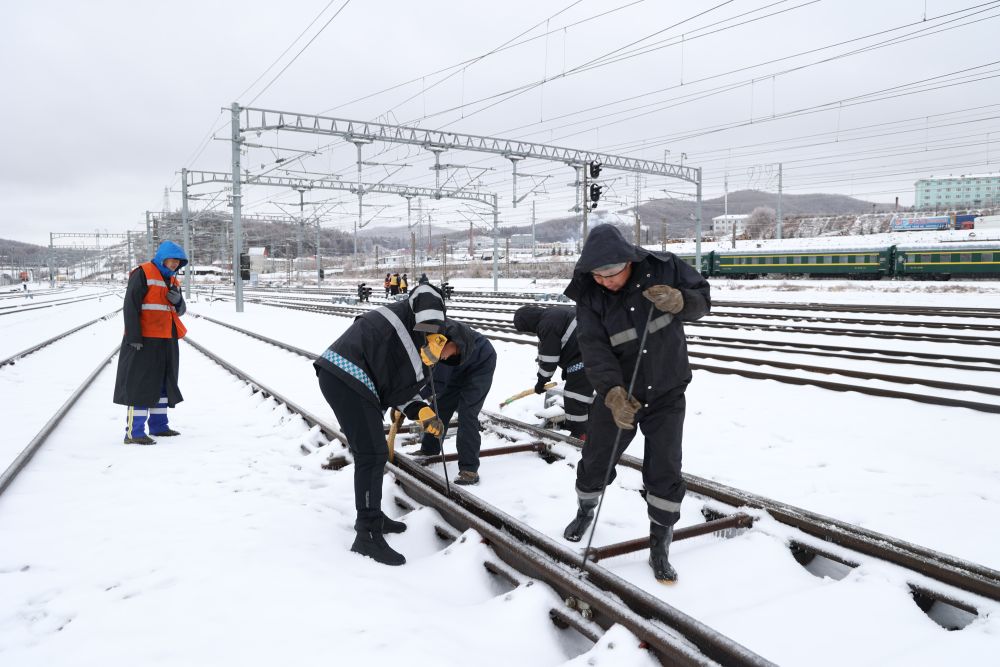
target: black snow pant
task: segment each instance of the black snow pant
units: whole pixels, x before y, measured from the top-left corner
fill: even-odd
[[[594,390],[581,364],[570,365],[565,374],[564,401],[564,408],[566,416],[566,426],[573,436],[580,438],[587,433],[588,414],[594,399]],[[571,373],[570,369],[575,369]]]
[[[354,458],[354,480],[355,502],[358,518],[362,522],[380,516],[381,508],[382,484],[385,465],[388,459],[388,449],[382,421],[383,413],[375,404],[363,397],[334,374],[321,370],[318,374],[320,388],[326,400],[333,410],[341,428],[348,441],[350,450]]]
[[[681,474],[683,425],[686,404],[683,385],[645,405],[636,415],[636,423],[646,439],[642,473],[649,518],[652,522],[670,527],[679,520],[681,503],[687,489]],[[581,460],[577,468],[576,492],[580,500],[595,500],[601,496],[603,479],[610,464],[611,470],[608,484],[616,478],[615,466],[635,436],[636,430],[622,430],[618,449],[612,458],[612,449],[618,428],[602,398],[598,398],[592,405],[589,419],[588,438],[583,447]]]
[[[480,464],[479,457],[481,438],[479,416],[491,387],[496,363],[495,352],[473,369],[455,371],[451,374],[443,388],[437,383],[439,375],[435,374],[435,387],[440,393],[437,398],[438,415],[446,426],[442,441],[447,435],[447,427],[456,411],[458,412],[458,431],[456,444],[459,470],[477,472]],[[425,454],[438,454],[441,450],[440,440],[426,433],[422,441],[421,452]]]

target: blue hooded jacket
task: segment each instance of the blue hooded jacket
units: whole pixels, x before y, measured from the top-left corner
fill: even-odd
[[[159,246],[152,260],[159,270],[164,278],[168,280],[175,272],[167,268],[164,264],[164,260],[173,258],[180,260],[178,270],[188,264],[188,259],[184,250],[174,242],[169,240],[164,240]]]

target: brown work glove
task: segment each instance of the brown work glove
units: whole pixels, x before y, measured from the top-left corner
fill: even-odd
[[[643,291],[643,296],[652,302],[657,309],[664,312],[672,314],[677,314],[683,309],[684,301],[682,293],[678,290],[668,285],[655,285]]]
[[[629,397],[625,388],[621,386],[617,386],[609,390],[605,398],[605,404],[611,411],[616,424],[620,429],[630,430],[634,429],[635,414],[642,407],[640,402],[633,398]]]

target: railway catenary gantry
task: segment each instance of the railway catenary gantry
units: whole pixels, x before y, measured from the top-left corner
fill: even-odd
[[[592,165],[638,174],[656,175],[693,183],[696,188],[696,257],[701,257],[702,199],[702,172],[699,168],[656,161],[517,140],[366,121],[361,121],[302,113],[241,106],[234,102],[231,106],[234,149],[234,178],[239,172],[239,155],[235,148],[240,131],[285,131],[343,138],[357,147],[359,215],[361,221],[361,202],[364,192],[361,188],[362,147],[375,142],[395,143],[418,146],[434,154],[435,187],[440,190],[441,153],[452,150],[501,156],[512,163],[513,185],[512,205],[516,207],[518,200],[516,194],[517,163],[523,159],[533,159],[563,163],[574,169],[577,176],[574,185],[580,184],[577,198],[582,191],[584,203],[582,210],[583,238],[587,237],[587,216],[588,168]],[[494,231],[494,275],[496,275],[497,235]]]

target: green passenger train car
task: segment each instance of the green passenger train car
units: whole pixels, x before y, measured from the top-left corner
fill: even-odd
[[[706,277],[710,276],[712,269],[714,252],[703,252],[701,256],[701,274]],[[686,253],[682,254],[677,254],[677,257],[686,263],[693,267],[695,264],[696,257],[694,253]]]
[[[771,275],[832,276],[878,279],[893,273],[892,246],[881,248],[842,248],[823,250],[739,250],[715,252],[711,276],[754,277]]]
[[[964,244],[954,247],[946,247],[941,244],[930,246],[895,246],[894,275],[899,278],[908,278],[946,280],[952,277],[1000,277],[1000,243],[981,243],[979,244]]]
[[[947,280],[953,277],[980,278],[1000,278],[1000,242],[922,245],[906,245],[862,248],[753,250],[714,250],[702,254],[701,273],[707,277],[755,278],[796,276],[810,278],[828,277],[835,278],[876,279],[886,278]],[[693,266],[695,261],[694,253],[676,254],[681,260]]]

